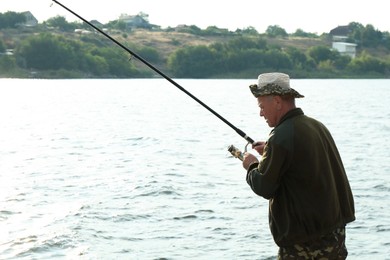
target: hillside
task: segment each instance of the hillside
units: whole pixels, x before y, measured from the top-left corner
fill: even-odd
[[[132,32],[124,33],[117,31],[110,31],[106,33],[121,43],[140,45],[147,46],[158,49],[162,56],[166,57],[177,49],[185,46],[198,45],[207,45],[218,42],[226,42],[241,36],[236,34],[216,36],[203,36],[182,32],[153,31],[142,29],[134,29]],[[75,38],[79,38],[81,34],[65,32],[60,32],[53,30],[45,30],[39,29],[25,28],[23,29],[6,29],[0,30],[0,36],[7,46],[14,48],[19,42],[29,36],[44,32],[49,32],[57,34],[61,34],[66,37]],[[293,46],[301,50],[304,50],[312,46],[325,45],[331,46],[331,42],[320,38],[301,38],[297,37],[279,38],[280,37],[274,38],[263,36],[270,45],[278,45],[282,47]],[[107,38],[97,32],[94,37],[103,41]]]
[[[161,68],[165,69],[166,64],[166,60],[171,53],[175,52],[179,48],[198,45],[209,45],[215,43],[220,43],[227,42],[241,36],[236,34],[216,36],[203,36],[182,32],[153,31],[141,29],[137,29],[125,35],[125,37],[119,33],[110,33],[108,34],[126,46],[136,45],[139,46],[147,46],[156,49],[161,56],[162,60],[162,64],[156,64]],[[288,47],[294,47],[303,52],[314,46],[329,46],[330,49],[332,45],[331,39],[325,37],[312,38],[298,37],[267,37],[266,35],[262,35],[269,45],[278,46],[282,49]],[[390,51],[383,47],[375,48],[361,48],[357,47],[357,57],[361,52],[366,52],[374,57],[382,59],[390,59]],[[102,34],[96,37],[104,37]],[[260,36],[252,36],[256,38]]]
[[[199,45],[209,45],[215,43],[220,43],[227,42],[241,36],[236,34],[216,36],[203,36],[182,32],[153,31],[140,29],[136,29],[131,32],[126,34],[110,32],[108,34],[125,46],[145,46],[153,48],[157,50],[162,60],[157,64],[152,64],[166,73],[168,70],[166,61],[170,54],[171,54],[180,48]],[[300,38],[296,37],[284,38],[271,38],[265,37],[267,44],[279,46],[283,48],[290,46],[295,47],[302,51],[304,51],[313,46],[330,46],[331,42],[318,38]],[[104,35],[97,35],[98,39],[103,39]]]
[[[177,50],[184,47],[200,45],[209,45],[215,43],[225,43],[237,38],[243,37],[242,35],[232,32],[207,36],[183,32],[171,31],[157,31],[141,29],[134,29],[129,32],[125,32],[117,30],[112,30],[106,31],[109,35],[128,48],[138,54],[138,50],[144,47],[148,47],[156,51],[159,57],[158,61],[152,61],[151,63],[163,72],[169,72],[167,65],[167,60],[170,55]],[[114,46],[115,44],[99,33],[87,33],[65,32],[55,29],[42,26],[32,28],[6,29],[0,30],[0,36],[2,40],[9,49],[16,48],[21,41],[30,36],[48,32],[54,34],[63,36],[69,39],[89,39],[88,41],[97,43],[97,46]],[[313,46],[324,46],[330,48],[332,44],[326,34],[319,37],[294,37],[290,35],[287,37],[270,37],[263,34],[254,36],[245,35],[245,37],[261,38],[265,40],[268,46],[276,46],[282,50],[288,47],[294,47],[304,53]],[[378,48],[362,49],[358,46],[357,51],[357,57],[360,53],[365,52],[378,59],[390,59],[390,55],[389,50],[383,47]],[[143,66],[142,64],[136,63],[136,66]],[[123,56],[127,54],[123,49]]]
[[[119,35],[115,35],[113,37],[122,43],[142,45],[152,47],[158,50],[160,54],[163,58],[167,58],[170,54],[179,48],[187,46],[202,45],[209,45],[209,44],[226,42],[241,36],[232,34],[233,35],[211,36],[202,36],[181,32],[150,31],[146,30],[138,29],[132,32],[125,38]],[[282,47],[293,46],[303,51],[313,46],[325,45],[326,46],[331,46],[331,42],[318,38],[297,38],[292,37],[288,38],[265,38],[270,45],[277,45]]]

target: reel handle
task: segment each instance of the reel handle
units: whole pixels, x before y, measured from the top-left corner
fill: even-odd
[[[241,159],[239,160],[243,161],[243,153],[237,148],[233,145],[231,145],[228,147],[228,151],[236,158]]]

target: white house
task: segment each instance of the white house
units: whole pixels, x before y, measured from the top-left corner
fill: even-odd
[[[356,54],[356,48],[357,44],[344,42],[332,42],[332,48],[336,50],[341,54],[350,56],[351,58],[355,58]]]
[[[333,40],[332,44],[332,48],[336,50],[341,54],[350,56],[351,58],[355,58],[356,54],[356,50],[357,44],[345,42],[348,38],[348,36],[351,32],[351,30],[348,25],[344,26],[339,26],[331,30],[329,34],[332,36],[332,40]]]

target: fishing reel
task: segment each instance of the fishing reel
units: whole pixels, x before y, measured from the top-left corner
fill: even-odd
[[[245,152],[247,152],[247,147],[249,144],[249,142],[248,142],[244,149],[244,153],[242,152],[237,148],[233,145],[231,145],[228,147],[228,151],[236,158],[237,158],[242,161],[243,161],[243,157]]]

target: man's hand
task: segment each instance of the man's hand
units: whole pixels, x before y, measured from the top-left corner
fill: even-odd
[[[263,155],[264,148],[266,144],[267,143],[262,141],[258,141],[252,144],[252,149],[256,150],[260,155]]]
[[[259,162],[257,158],[253,155],[249,153],[244,153],[243,160],[243,166],[247,171],[249,167],[249,166],[254,163],[258,163]]]

